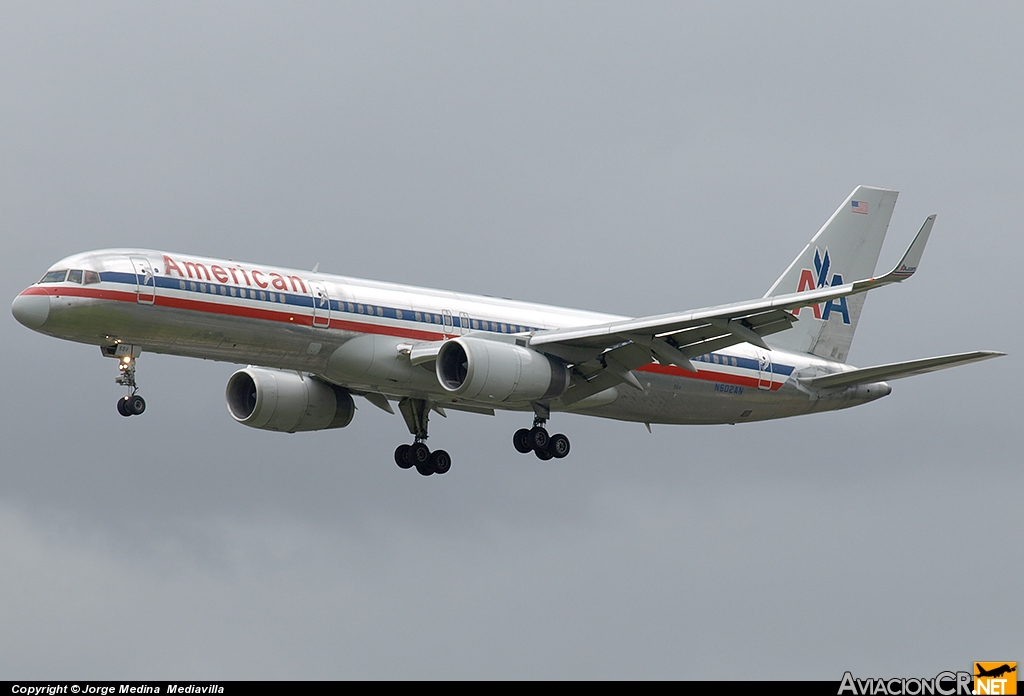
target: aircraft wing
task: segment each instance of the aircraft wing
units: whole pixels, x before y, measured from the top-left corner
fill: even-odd
[[[591,377],[603,369],[611,371],[621,380],[638,388],[628,371],[647,363],[653,355],[659,362],[676,365],[688,371],[697,371],[689,359],[738,343],[747,342],[769,350],[761,337],[788,329],[796,320],[791,311],[905,280],[913,275],[919,263],[935,219],[934,215],[928,217],[901,260],[893,270],[882,276],[831,287],[682,312],[618,321],[600,325],[544,331],[531,336],[529,346],[575,363],[592,362]]]
[[[857,369],[816,377],[802,381],[811,388],[843,388],[856,385],[903,378],[1002,356],[1006,353],[994,351],[974,351],[965,353],[934,357]]]

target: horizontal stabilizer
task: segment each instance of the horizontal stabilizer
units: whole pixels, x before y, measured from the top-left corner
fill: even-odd
[[[803,380],[804,384],[815,389],[840,388],[908,377],[993,358],[1005,355],[1005,353],[994,351],[975,351],[971,352],[934,357],[857,369]]]

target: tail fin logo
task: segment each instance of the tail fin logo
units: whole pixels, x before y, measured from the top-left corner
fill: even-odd
[[[816,246],[814,257],[814,270],[806,268],[802,269],[798,283],[797,292],[842,285],[844,281],[840,274],[834,272],[830,278],[831,261],[827,246],[823,255]],[[851,322],[847,302],[845,296],[831,301],[824,304],[824,309],[821,304],[809,305],[814,317],[819,320],[828,321],[833,311],[842,316],[843,323],[849,325]],[[804,308],[794,310],[793,314],[798,315]]]

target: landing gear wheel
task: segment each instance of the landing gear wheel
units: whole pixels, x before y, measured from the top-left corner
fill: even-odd
[[[437,450],[430,455],[429,464],[435,474],[446,474],[451,468],[451,458],[447,452],[443,450]]]
[[[536,456],[543,461],[546,461],[552,459],[554,455],[550,451],[546,449],[539,449],[535,451]]]
[[[125,417],[133,415],[127,410],[127,402],[130,397],[126,397],[122,397],[117,400],[116,408],[119,414]]]
[[[531,448],[538,452],[546,450],[550,439],[548,432],[542,426],[534,426],[529,432]]]
[[[569,454],[570,448],[570,443],[568,438],[563,434],[556,434],[550,438],[550,441],[547,449],[554,458],[560,459],[565,457]]]
[[[435,473],[428,462],[424,463],[419,463],[415,464],[415,467],[418,472],[419,473],[424,476],[429,476]]]
[[[398,466],[403,469],[410,469],[413,465],[410,455],[411,446],[407,444],[401,444],[395,451],[395,461]]]
[[[140,415],[145,411],[146,407],[145,400],[141,396],[136,394],[127,398],[125,402],[125,410],[131,415]]]
[[[513,443],[516,450],[523,454],[528,454],[533,448],[531,437],[531,430],[523,428],[516,431],[513,437]]]
[[[422,465],[427,465],[430,458],[430,451],[426,444],[421,442],[417,442],[410,446],[409,453],[409,459],[418,469]]]

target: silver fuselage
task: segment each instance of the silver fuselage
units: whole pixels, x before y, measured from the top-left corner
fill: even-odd
[[[141,350],[309,373],[359,393],[373,392],[392,398],[413,397],[456,408],[530,410],[530,403],[474,402],[456,398],[442,388],[432,368],[396,358],[410,346],[469,334],[512,343],[544,330],[586,326],[624,319],[614,315],[417,287],[149,250],[115,248],[66,257],[15,300],[14,313],[22,323],[42,333],[77,342],[100,345],[129,344]],[[636,422],[679,424],[733,423],[778,418],[850,407],[882,397],[891,391],[884,382],[842,389],[811,390],[800,380],[853,368],[811,355],[759,348],[745,343],[694,358],[695,373],[655,362],[632,371],[644,390],[622,386],[610,388],[565,408],[555,399],[550,408]],[[355,375],[346,356],[357,355],[371,366]],[[63,270],[70,271],[63,280],[55,280]]]

